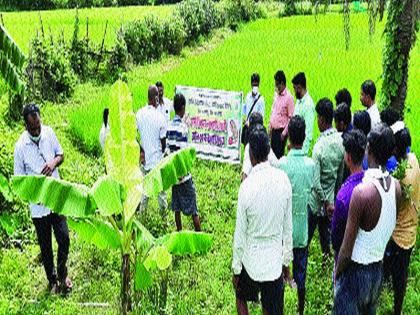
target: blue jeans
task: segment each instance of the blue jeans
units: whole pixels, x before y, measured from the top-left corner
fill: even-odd
[[[366,315],[374,315],[378,306],[379,299],[383,277],[383,269],[382,262],[374,263],[367,265],[363,265],[352,262],[350,266],[343,272],[337,280],[335,291],[333,311],[333,315],[357,315],[361,314]]]
[[[305,284],[306,280],[307,267],[308,257],[308,247],[304,247],[306,248],[293,248],[293,278],[296,284],[298,289],[304,289],[306,288]]]

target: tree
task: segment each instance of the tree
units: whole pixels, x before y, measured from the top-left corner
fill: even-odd
[[[420,8],[420,4],[419,0],[389,0],[388,15],[384,33],[385,37],[385,45],[383,53],[382,94],[381,103],[382,107],[391,107],[404,115],[405,101],[407,95],[408,79],[408,69],[411,49],[415,46],[416,34],[419,28]]]
[[[99,247],[119,250],[121,254],[121,306],[123,314],[127,314],[131,308],[131,285],[132,273],[131,265],[134,265],[134,288],[141,291],[151,285],[152,281],[151,271],[167,269],[171,263],[173,255],[183,255],[191,253],[203,253],[209,250],[212,240],[208,234],[192,232],[177,232],[155,239],[136,217],[135,213],[144,193],[153,196],[177,183],[180,177],[184,176],[190,171],[195,155],[194,148],[187,148],[170,155],[163,160],[144,178],[138,166],[139,145],[136,140],[136,131],[135,116],[132,110],[132,99],[127,84],[119,81],[112,86],[110,97],[110,120],[111,130],[106,140],[105,155],[107,175],[100,178],[92,188],[44,176],[15,176],[12,180],[13,191],[24,201],[43,204],[54,212],[69,216],[69,226],[83,239]]]
[[[0,73],[11,90],[9,97],[9,114],[11,118],[16,120],[19,119],[21,113],[24,97],[25,85],[21,78],[22,72],[22,68],[26,58],[22,51],[5,29],[3,25],[0,24]]]

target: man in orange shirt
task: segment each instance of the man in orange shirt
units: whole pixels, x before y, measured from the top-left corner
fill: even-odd
[[[271,146],[273,151],[278,159],[284,155],[285,146],[287,141],[288,129],[288,124],[294,112],[294,104],[293,97],[286,86],[286,78],[284,72],[280,70],[274,75],[276,92],[275,90],[274,98],[270,120],[269,127],[271,139]]]

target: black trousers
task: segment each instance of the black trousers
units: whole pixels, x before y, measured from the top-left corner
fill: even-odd
[[[66,219],[66,217],[52,213],[47,216],[40,218],[33,218],[34,223],[41,252],[42,260],[48,281],[51,285],[57,282],[57,280],[64,281],[67,276],[67,268],[66,266],[68,257],[70,241],[69,236],[69,232]],[[53,231],[58,245],[57,266],[57,274],[54,267],[52,241],[52,229]]]
[[[309,246],[314,235],[317,226],[318,227],[321,247],[323,254],[327,254],[330,253],[331,240],[330,227],[330,222],[329,218],[325,215],[326,216],[318,216],[313,214],[309,206],[308,207],[308,246]]]
[[[271,138],[271,146],[274,153],[278,159],[282,157],[284,154],[285,150],[285,146],[287,142],[287,138],[286,136],[283,142],[281,139],[281,135],[283,132],[284,128],[280,128],[282,129],[272,129]]]

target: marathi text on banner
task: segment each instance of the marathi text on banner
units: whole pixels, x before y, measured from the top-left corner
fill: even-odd
[[[185,120],[189,128],[189,134],[188,139],[189,143],[195,147],[199,158],[235,164],[240,164],[241,105],[242,103],[242,93],[219,90],[181,86],[176,86],[176,93],[182,93],[186,99],[186,116]]]

